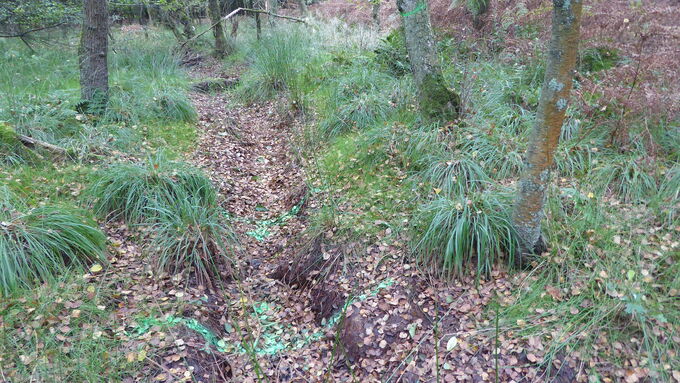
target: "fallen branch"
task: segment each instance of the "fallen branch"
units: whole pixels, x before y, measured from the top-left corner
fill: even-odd
[[[290,16],[276,14],[266,10],[246,8],[238,8],[233,11],[227,15],[223,17],[217,22],[211,25],[210,27],[191,38],[186,40],[180,45],[180,49],[184,47],[188,43],[193,40],[207,33],[213,29],[217,24],[227,20],[241,12],[245,12],[258,13],[266,14],[270,16],[275,17],[286,19],[307,24],[305,20],[298,18]]]
[[[43,141],[38,140],[34,138],[19,134],[15,137],[26,146],[38,146],[48,150],[54,152],[61,154],[66,154],[66,149]]]

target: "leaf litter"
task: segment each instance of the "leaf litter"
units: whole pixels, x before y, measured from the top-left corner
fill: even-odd
[[[292,381],[416,382],[497,381],[510,382],[549,381],[646,381],[649,369],[632,358],[617,366],[602,358],[584,355],[568,348],[551,357],[551,366],[545,366],[549,342],[565,335],[557,332],[527,335],[526,330],[561,321],[565,313],[537,306],[532,316],[498,327],[491,306],[508,307],[517,301],[516,291],[533,278],[525,272],[511,275],[497,268],[486,281],[470,275],[452,283],[430,278],[410,262],[405,236],[383,230],[377,235],[346,239],[332,227],[318,237],[324,260],[336,260],[332,269],[314,274],[308,285],[292,284],[270,277],[280,265],[293,260],[309,224],[301,213],[303,202],[310,210],[321,209],[324,186],[314,184],[313,193],[289,203],[315,174],[306,174],[301,159],[294,156],[291,140],[301,123],[293,116],[281,113],[275,102],[246,106],[238,104],[229,93],[191,95],[199,114],[199,141],[191,161],[205,170],[220,191],[222,207],[229,212],[240,239],[239,279],[224,275],[215,291],[194,283],[188,275],[155,275],[144,258],[139,243],[148,234],[118,223],[104,227],[112,243],[109,265],[94,265],[83,278],[90,283],[82,295],[61,304],[56,318],[31,318],[32,308],[22,314],[0,302],[0,314],[11,310],[32,326],[18,335],[29,340],[40,326],[49,326],[59,333],[67,353],[72,326],[82,314],[83,301],[112,312],[108,321],[78,327],[95,339],[116,339],[119,347],[108,352],[122,354],[136,372],[121,381],[285,382]],[[595,347],[608,354],[636,355],[630,344],[602,339]],[[570,289],[547,285],[544,294],[554,300],[567,300],[580,294],[578,282]],[[218,71],[219,64],[210,61],[192,69],[195,78],[234,77]],[[360,215],[362,207],[344,201],[338,209]],[[39,355],[22,354],[21,361],[27,365],[40,363]],[[590,308],[586,301],[570,310],[570,315]],[[635,302],[627,303],[626,311],[639,312]],[[626,279],[633,280],[637,275],[626,270]],[[602,282],[606,284],[610,278],[603,270]],[[0,360],[3,370],[8,370],[6,361]],[[0,317],[0,329],[7,324]]]

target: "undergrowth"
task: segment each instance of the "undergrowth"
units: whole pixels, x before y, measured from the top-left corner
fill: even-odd
[[[296,84],[296,97],[305,99],[310,119],[303,136],[306,153],[317,167],[315,185],[331,196],[333,215],[321,210],[318,214],[335,225],[378,238],[408,231],[412,248],[420,264],[440,275],[452,277],[474,273],[479,277],[488,275],[496,267],[506,268],[512,264],[517,244],[509,218],[512,205],[513,186],[524,166],[523,159],[534,123],[545,67],[542,54],[531,58],[500,49],[502,53],[481,49],[474,41],[445,40],[439,45],[446,79],[460,91],[466,107],[463,119],[448,126],[426,126],[418,115],[398,31],[380,40],[374,36],[351,48],[340,42],[321,46],[308,41],[324,41],[339,30],[309,29],[304,39],[285,33],[288,27],[279,27],[281,46],[311,45],[313,50],[293,59],[294,65],[310,75],[289,82],[291,67],[287,62],[275,79],[264,75],[260,66],[254,65],[248,70],[249,88],[266,87],[266,97],[291,95],[276,91],[275,83]],[[677,240],[673,241],[678,219],[677,123],[665,121],[661,127],[631,125],[631,137],[643,132],[631,148],[611,148],[596,116],[614,120],[617,115],[587,110],[600,94],[580,94],[583,99],[568,108],[556,155],[552,181],[560,186],[550,195],[544,227],[550,254],[536,259],[513,304],[504,308],[501,320],[522,335],[551,334],[543,366],[548,368],[556,357],[565,353],[602,354],[596,346],[602,334],[610,341],[633,342],[654,378],[667,379],[668,365],[678,368],[672,357],[678,352],[673,327],[679,321],[677,307],[669,301],[678,288]],[[620,61],[619,53],[602,47],[583,51],[580,61],[581,75],[595,81]],[[618,364],[626,355],[616,355],[607,360]],[[366,37],[346,26],[347,35]],[[646,136],[655,140],[650,155]],[[333,65],[323,65],[326,56]]]
[[[154,223],[150,226],[153,238],[148,247],[148,252],[152,258],[155,266],[159,272],[164,271],[173,275],[186,271],[190,271],[199,283],[205,286],[214,287],[213,282],[220,279],[219,266],[225,267],[228,273],[233,273],[233,247],[236,242],[236,237],[226,222],[225,216],[216,206],[206,205],[200,197],[184,194],[171,205],[158,205],[152,208],[157,217]]]
[[[10,294],[20,288],[28,287],[37,283],[50,282],[71,268],[80,268],[89,263],[102,260],[106,241],[104,234],[99,230],[95,223],[80,212],[72,209],[54,206],[46,206],[30,209],[3,186],[0,190],[0,263],[3,267],[0,271],[0,292],[4,295]]]
[[[216,193],[210,181],[202,172],[182,162],[169,160],[164,152],[160,151],[155,155],[149,155],[146,161],[135,163],[116,163],[103,168],[94,176],[94,180],[85,192],[87,198],[92,205],[95,213],[99,216],[110,220],[121,219],[129,223],[153,222],[157,215],[159,206],[162,208],[179,206],[187,196],[194,196],[199,206],[210,207],[216,205]]]
[[[449,199],[444,197],[435,199],[421,208],[421,220],[425,222],[421,237],[414,248],[418,261],[446,277],[461,276],[471,267],[475,267],[477,276],[488,276],[499,260],[504,258],[504,263],[512,264],[519,245],[506,208],[509,198],[501,193],[487,191],[464,194]]]

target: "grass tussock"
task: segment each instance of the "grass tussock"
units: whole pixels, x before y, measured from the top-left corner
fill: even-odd
[[[20,288],[28,287],[40,282],[51,281],[60,276],[72,267],[82,267],[88,263],[102,259],[106,241],[105,237],[94,222],[75,210],[62,207],[51,206],[29,209],[3,186],[0,190],[0,263],[3,267],[0,271],[0,291],[4,295],[10,294]]]
[[[436,273],[449,277],[454,275],[461,276],[468,270],[474,270],[478,277],[488,275],[500,259],[505,263],[512,264],[518,245],[507,211],[508,197],[495,192],[487,191],[472,193],[454,198],[437,198],[423,206],[421,218],[426,228],[414,248],[417,258],[421,263],[434,269]]]
[[[3,39],[0,44],[0,119],[19,133],[66,148],[72,157],[80,158],[89,153],[114,150],[132,151],[144,149],[142,142],[146,140],[152,145],[167,145],[162,134],[155,134],[172,127],[195,121],[196,114],[187,95],[189,81],[172,50],[174,43],[167,34],[151,30],[153,40],[143,39],[139,36],[122,34],[112,41],[115,52],[109,55],[109,76],[110,96],[104,114],[100,116],[91,115],[81,108],[77,54],[77,38],[70,36],[58,46],[47,45],[29,54],[26,47],[14,39]],[[153,137],[148,137],[143,128],[152,127]]]
[[[185,195],[175,206],[160,206],[153,208],[158,217],[151,227],[153,239],[148,248],[150,254],[157,269],[172,274],[188,271],[194,275],[198,283],[206,286],[213,287],[213,281],[220,279],[219,267],[224,266],[229,274],[233,273],[231,253],[231,248],[236,242],[236,238],[230,227],[225,222],[225,217],[217,207],[204,205],[200,198]]]
[[[164,207],[179,206],[187,196],[196,196],[199,206],[214,206],[216,202],[216,193],[210,181],[202,172],[181,162],[169,160],[163,152],[159,152],[154,156],[148,156],[147,161],[135,163],[121,163],[113,164],[99,171],[94,181],[86,191],[87,198],[91,203],[96,215],[110,219],[122,219],[129,223],[151,222],[157,215],[159,206]]]

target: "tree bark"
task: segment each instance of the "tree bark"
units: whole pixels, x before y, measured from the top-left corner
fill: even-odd
[[[221,21],[221,17],[222,17],[218,0],[208,0],[208,10],[213,27],[212,26],[215,42],[215,46],[214,53],[217,58],[222,58],[226,56],[230,52],[228,51],[230,47],[226,39],[223,24]]]
[[[372,18],[374,26],[379,30],[380,28],[380,17],[379,13],[380,13],[381,0],[372,0]]]
[[[583,0],[553,0],[552,32],[549,47],[545,75],[535,123],[526,155],[525,166],[518,185],[518,193],[513,215],[513,223],[519,237],[521,249],[520,260],[522,255],[539,253],[546,250],[541,231],[541,221],[545,215],[543,210],[547,196],[547,189],[551,168],[554,162],[554,156],[565,115],[573,78],[577,55],[582,4]]]
[[[195,32],[191,18],[188,11],[179,10],[179,20],[183,27],[183,33],[186,40],[189,40],[193,38],[195,34]]]
[[[81,98],[88,103],[90,107],[98,106],[104,108],[108,100],[108,69],[107,62],[108,40],[108,16],[106,0],[83,0],[84,10],[84,16],[82,26],[82,32],[79,50]]]
[[[426,0],[396,0],[397,7],[401,15],[404,28],[406,45],[417,89],[420,109],[424,116],[435,119],[450,120],[455,119],[460,113],[460,97],[446,86],[440,65]]]
[[[254,18],[255,19],[256,31],[257,40],[260,41],[262,32],[261,27],[261,20],[260,15],[259,13],[255,13]],[[267,0],[250,0],[250,8],[253,9],[260,9],[264,8],[263,6],[263,2]]]
[[[298,0],[299,6],[301,11],[301,15],[306,18],[309,14],[308,8],[307,7],[306,0]]]

